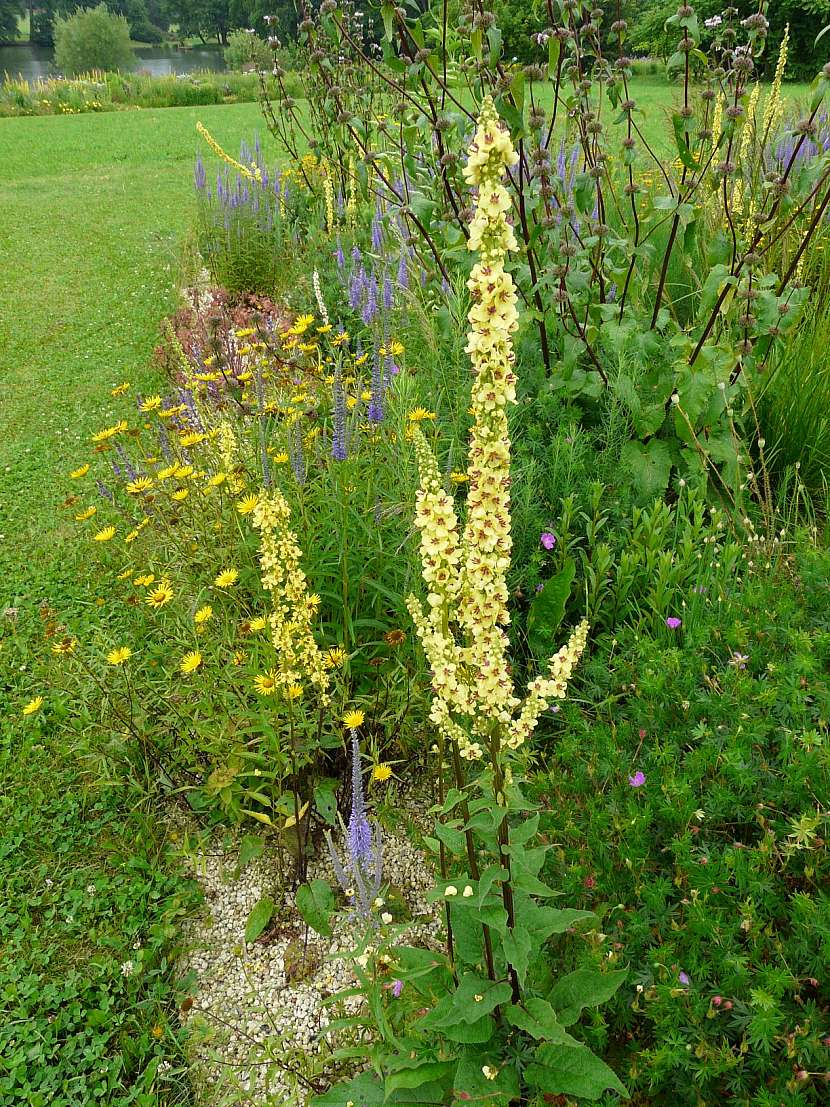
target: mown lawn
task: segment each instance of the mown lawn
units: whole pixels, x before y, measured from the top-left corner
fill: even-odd
[[[234,149],[259,123],[257,105],[244,105],[0,121],[0,378],[3,418],[0,440],[0,888],[0,1003],[7,1014],[0,1029],[0,1104],[59,1107],[97,1102],[125,1104],[128,1086],[148,1104],[187,1101],[187,1080],[172,1028],[168,953],[188,897],[151,812],[148,790],[113,777],[106,788],[107,760],[91,765],[79,731],[76,743],[53,737],[54,724],[68,709],[47,687],[50,669],[62,663],[50,647],[66,633],[82,637],[92,611],[101,620],[95,581],[81,571],[88,551],[77,543],[73,513],[60,505],[72,490],[67,474],[85,458],[89,435],[107,423],[109,388],[127,378],[138,392],[162,385],[150,362],[160,320],[174,306],[184,237],[192,217],[192,167],[198,118]],[[39,714],[21,717],[22,706],[42,692],[46,701]]]

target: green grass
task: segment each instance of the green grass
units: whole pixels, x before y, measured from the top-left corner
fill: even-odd
[[[196,146],[195,123],[199,118],[232,150],[259,125],[257,105],[0,120],[0,207],[0,384],[3,390],[4,433],[0,438],[0,777],[0,888],[0,998],[8,1016],[0,1030],[0,1103],[35,1107],[126,1103],[123,1088],[140,1089],[149,1104],[186,1102],[187,1085],[176,1041],[167,956],[184,895],[157,820],[151,817],[150,792],[114,779],[107,789],[79,756],[83,741],[55,737],[56,722],[66,720],[69,705],[48,688],[49,670],[61,661],[51,655],[39,606],[46,602],[69,631],[83,638],[85,626],[101,619],[96,581],[86,568],[89,548],[61,503],[72,489],[66,474],[88,456],[90,434],[108,422],[109,388],[127,378],[142,392],[163,385],[150,363],[161,317],[175,306],[182,240],[192,220],[192,161]],[[46,701],[41,714],[21,719],[22,705],[41,692]],[[130,959],[141,967],[124,977],[119,966]],[[172,1066],[162,1078],[156,1071],[161,1060]]]

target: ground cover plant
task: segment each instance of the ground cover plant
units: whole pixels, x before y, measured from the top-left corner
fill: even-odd
[[[104,781],[145,818],[160,801],[197,828],[235,828],[246,858],[265,851],[280,862],[279,892],[254,905],[245,940],[279,925],[282,899],[322,936],[349,934],[333,954],[348,964],[353,986],[329,997],[328,1050],[299,1059],[274,1043],[268,1064],[292,1066],[298,1100],[321,1104],[398,1103],[822,1103],[828,1077],[826,842],[828,625],[821,364],[814,347],[821,334],[828,175],[821,69],[801,110],[783,94],[787,33],[761,87],[766,16],[727,10],[707,31],[685,4],[667,22],[680,47],[668,59],[667,113],[639,121],[621,14],[571,3],[550,9],[533,39],[540,57],[520,67],[502,58],[497,12],[381,8],[376,32],[357,9],[327,0],[300,23],[300,98],[280,66],[260,87],[264,118],[278,145],[240,138],[242,109],[167,115],[192,129],[169,172],[168,204],[192,188],[194,228],[178,306],[169,294],[151,371],[131,366],[84,384],[84,425],[63,465],[59,533],[89,561],[79,584],[47,585],[49,605],[5,634],[19,665],[7,690],[23,739],[12,728],[8,747],[39,759],[55,748],[73,794],[82,770],[90,805],[68,816],[73,844],[87,814],[107,823],[117,810],[96,804]],[[122,916],[114,936],[153,932],[145,966],[91,957],[112,1021],[92,1016],[120,1094],[187,1096],[186,1084],[161,1092],[158,1073],[182,1076],[168,956],[185,899],[171,894],[169,853],[118,892],[102,877]],[[420,811],[409,831],[432,871],[433,934],[411,945],[384,853],[400,797],[411,794]],[[64,1047],[66,1074],[87,1090],[91,1077]],[[14,1069],[15,1090],[36,1080],[38,1059]],[[60,941],[70,949],[78,937],[64,916]],[[18,794],[24,759],[8,758]],[[28,1027],[38,1016],[15,990]],[[33,615],[31,585],[19,605]]]

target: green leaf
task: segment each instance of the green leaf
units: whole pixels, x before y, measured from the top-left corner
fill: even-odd
[[[540,819],[540,814],[537,812],[523,822],[510,828],[509,833],[509,842],[511,847],[526,845],[537,833]]]
[[[560,54],[561,44],[559,39],[552,34],[548,40],[548,76],[551,80],[556,74]]]
[[[494,69],[501,55],[502,45],[502,34],[499,28],[495,24],[487,29],[487,39],[489,50],[489,65]]]
[[[688,132],[684,119],[676,112],[672,117],[673,126],[677,149],[681,161],[685,167],[693,172],[697,172],[698,166],[687,144]]]
[[[671,468],[671,458],[667,444],[657,439],[653,439],[646,444],[634,441],[627,442],[621,452],[621,460],[624,465],[630,468],[638,498],[642,502],[649,502],[664,494],[669,479]]]
[[[339,783],[336,779],[327,777],[319,779],[314,790],[314,802],[315,808],[325,822],[330,826],[334,826],[336,822],[336,794]]]
[[[253,943],[263,932],[271,920],[275,907],[274,900],[267,896],[263,896],[254,906],[248,916],[244,935],[244,939],[247,944]]]
[[[507,1021],[539,1040],[572,1045],[580,1044],[568,1034],[557,1018],[556,1012],[550,1003],[540,997],[525,998],[522,1006],[509,1006],[502,1010]]]
[[[381,8],[381,12],[384,28],[384,36],[387,41],[391,41],[392,37],[392,23],[394,8],[393,4],[389,3],[384,3]]]
[[[358,1104],[362,1107],[381,1107],[384,1103],[399,1104],[440,1104],[445,1102],[445,1089],[441,1083],[429,1083],[415,1089],[399,1089],[393,1092],[387,1097],[383,1086],[372,1072],[364,1072],[349,1081],[337,1085],[320,1095],[313,1097],[310,1102],[310,1107],[344,1107],[348,1104]]]
[[[251,861],[261,856],[265,848],[265,843],[257,835],[247,834],[242,839],[240,845],[239,857],[237,867],[237,872],[241,872]]]
[[[460,827],[460,821],[453,826],[436,821],[435,828],[435,833],[437,838],[449,849],[452,854],[460,854],[464,852],[465,848],[465,836]]]
[[[575,575],[576,569],[574,559],[567,557],[561,570],[547,581],[531,603],[527,623],[527,638],[529,647],[535,658],[540,661],[548,659],[556,652],[555,637],[563,618]]]
[[[471,1023],[489,1014],[498,1006],[511,1000],[511,986],[505,982],[494,982],[475,973],[466,973],[460,979],[459,986],[452,997],[452,1004],[461,1019],[466,1022]]]
[[[476,1055],[462,1057],[458,1063],[453,1086],[457,1089],[463,1089],[468,1098],[476,1103],[490,1107],[503,1107],[519,1100],[520,1090],[518,1073],[514,1065],[501,1063],[494,1057],[489,1066],[496,1072],[491,1080],[482,1071],[487,1058],[487,1051],[476,1051]]]
[[[504,955],[508,962],[515,970],[522,986],[524,986],[533,948],[533,941],[530,933],[526,927],[517,922],[512,930],[508,930],[502,939],[502,946]]]
[[[330,917],[335,909],[335,901],[333,893],[328,883],[320,878],[299,887],[296,894],[296,907],[308,925],[318,933],[324,936],[330,936],[332,932]]]
[[[591,969],[579,969],[558,980],[549,996],[550,1001],[557,1012],[558,1020],[563,1026],[571,1025],[576,1021],[585,1007],[594,1007],[606,1002],[613,996],[628,975],[626,969],[604,973]]]
[[[557,1043],[545,1043],[536,1050],[537,1062],[528,1066],[524,1073],[528,1083],[543,1094],[550,1095],[563,1094],[597,1100],[607,1089],[628,1097],[628,1091],[613,1071],[584,1045],[570,1046]]]
[[[575,909],[559,909],[537,904],[529,897],[521,894],[516,897],[516,916],[520,918],[531,933],[537,944],[556,934],[561,934],[578,923],[596,918],[594,912]]]
[[[435,1081],[443,1081],[455,1070],[455,1062],[449,1061],[436,1061],[432,1060],[406,1057],[401,1060],[401,1067],[386,1076],[384,1085],[387,1098],[398,1089],[413,1089],[420,1088],[425,1084]]]

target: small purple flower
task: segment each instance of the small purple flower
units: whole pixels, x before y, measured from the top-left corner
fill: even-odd
[[[347,456],[346,411],[346,402],[340,367],[338,366],[335,372],[333,392],[333,432],[331,453],[333,458],[338,461],[344,461]]]
[[[674,630],[678,629],[681,625],[682,620],[679,617],[671,616],[665,619],[665,624],[669,629]]]
[[[746,670],[746,663],[749,659],[749,655],[734,651],[733,652],[729,661],[729,665],[742,670]]]
[[[196,189],[200,191],[204,189],[206,184],[206,174],[204,165],[202,160],[201,155],[197,155],[194,171],[194,182]]]
[[[536,594],[540,593],[543,589],[544,585],[540,583],[536,585],[535,590]]]
[[[637,770],[634,774],[628,777],[628,783],[633,788],[638,789],[644,785],[646,781],[645,775],[641,770]]]
[[[691,983],[690,978],[685,971],[680,971],[678,976],[679,982],[685,986],[687,986]]]
[[[557,540],[555,535],[551,532],[545,531],[540,536],[540,545],[547,550],[551,550],[555,547]]]
[[[388,272],[384,274],[382,300],[384,309],[388,311],[392,309],[394,300],[393,288],[391,279]]]
[[[381,423],[384,418],[384,409],[383,405],[384,391],[383,369],[379,355],[375,352],[372,364],[371,389],[371,397],[367,412],[367,419],[373,423]]]
[[[400,256],[397,273],[397,284],[400,289],[405,290],[409,288],[409,275],[406,255],[402,252]]]
[[[403,981],[397,978],[392,984],[391,990],[395,999],[399,998],[402,992],[403,988]]]

